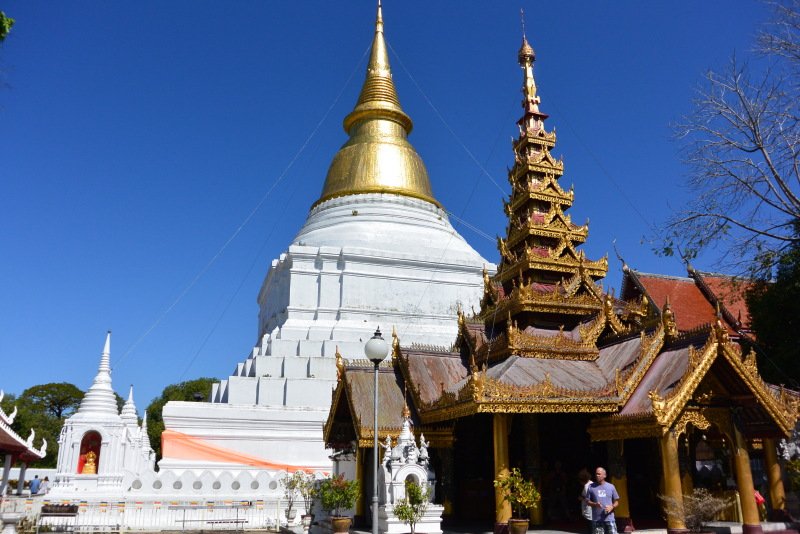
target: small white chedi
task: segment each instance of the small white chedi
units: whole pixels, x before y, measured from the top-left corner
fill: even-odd
[[[145,474],[154,472],[155,455],[148,438],[146,416],[140,426],[131,387],[127,401],[119,413],[115,394],[112,387],[110,353],[111,332],[107,332],[106,338],[97,373],[91,386],[83,398],[77,411],[64,422],[58,442],[59,446],[57,472],[52,484],[51,497],[79,495],[85,497],[91,494],[100,495],[108,499],[120,499],[135,479]]]
[[[391,439],[388,435],[384,446],[384,454],[378,477],[379,483],[379,532],[391,534],[405,534],[409,527],[394,515],[394,506],[405,497],[405,482],[410,480],[419,485],[427,486],[429,503],[416,527],[417,532],[424,532],[428,534],[442,534],[441,521],[443,506],[434,504],[435,475],[430,466],[426,440],[421,433],[418,446],[411,428],[410,415],[406,406],[403,416],[404,421],[396,446],[392,447]]]

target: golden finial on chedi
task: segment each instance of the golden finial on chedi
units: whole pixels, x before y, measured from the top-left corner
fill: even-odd
[[[348,195],[371,193],[387,193],[417,198],[441,206],[434,198],[424,163],[407,138],[413,127],[412,119],[402,110],[392,78],[387,46],[384,38],[382,9],[379,4],[373,42],[365,80],[354,110],[344,119],[343,127],[350,137],[334,157],[329,169],[321,195],[315,205],[337,197]]]

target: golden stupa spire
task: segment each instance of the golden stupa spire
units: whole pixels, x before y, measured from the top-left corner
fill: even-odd
[[[411,118],[403,111],[393,82],[388,53],[388,48],[384,38],[384,24],[381,4],[379,0],[374,35],[365,79],[357,102],[352,112],[345,117],[343,125],[350,138],[334,157],[328,172],[321,196],[316,205],[332,198],[348,195],[367,193],[393,193],[417,198],[439,205],[433,196],[424,163],[406,138],[412,129],[413,125]]]
[[[365,80],[357,103],[354,110],[344,119],[344,128],[349,133],[356,122],[366,117],[375,117],[380,116],[398,122],[404,129],[407,134],[411,132],[413,124],[409,116],[405,114],[400,105],[392,77],[387,47],[384,37],[382,7],[379,0],[377,10],[375,33]]]

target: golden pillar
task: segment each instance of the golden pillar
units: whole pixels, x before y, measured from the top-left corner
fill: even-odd
[[[765,464],[769,488],[769,492],[771,507],[774,512],[770,515],[776,515],[782,518],[785,514],[786,500],[785,491],[781,475],[781,468],[777,458],[777,450],[774,438],[766,438],[763,440],[765,459]]]
[[[679,465],[679,459],[677,438],[671,429],[660,438],[660,447],[662,464],[664,491],[664,495],[669,498],[674,499],[676,503],[682,503],[683,499]],[[686,532],[686,526],[682,518],[674,517],[668,517],[668,531],[670,534],[676,532]]]
[[[761,527],[759,514],[754,495],[754,487],[749,456],[745,439],[734,423],[732,426],[734,437],[734,464],[737,485],[741,500],[743,527],[743,534],[760,534],[763,532]]]
[[[622,519],[630,519],[630,514],[627,481],[625,457],[624,456],[624,440],[615,440],[607,443],[607,449],[609,460],[608,464],[609,472],[609,482],[613,484],[616,488],[620,498],[618,507],[614,511],[615,517]],[[626,530],[631,529],[629,521]]]
[[[620,498],[619,500],[619,504],[614,511],[615,517],[624,518],[630,518],[629,499],[628,495],[627,478],[626,476],[618,476],[616,477],[611,477],[611,482],[616,488]]]
[[[493,435],[495,478],[505,475],[509,473],[509,447],[508,440],[510,415],[506,414],[494,414],[493,419]],[[511,517],[511,509],[510,505],[504,498],[504,493],[500,488],[495,489],[496,516],[495,520],[496,524],[506,524]]]

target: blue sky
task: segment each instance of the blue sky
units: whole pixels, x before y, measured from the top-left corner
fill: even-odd
[[[169,383],[201,376],[226,377],[256,343],[256,295],[270,262],[286,248],[320,193],[329,162],[346,137],[340,125],[358,96],[374,26],[373,2],[113,2],[85,1],[73,3],[11,0],[0,8],[18,21],[0,51],[0,369],[0,387],[15,394],[34,384],[64,380],[86,389],[94,376],[106,329],[113,329],[114,386],[123,397],[133,382],[140,410]],[[732,52],[746,58],[756,29],[770,16],[768,7],[756,1],[588,2],[430,2],[386,0],[383,10],[394,75],[402,106],[416,123],[410,138],[427,165],[435,195],[452,213],[491,237],[504,232],[500,187],[508,193],[505,170],[513,161],[510,144],[520,112],[521,73],[515,59],[520,42],[519,7],[525,7],[527,35],[537,53],[535,72],[543,109],[559,136],[554,153],[565,157],[564,187],[575,186],[576,202],[570,213],[575,222],[591,221],[586,251],[592,260],[609,252],[612,266],[605,285],[618,288],[621,276],[612,241],[632,267],[646,272],[685,273],[677,259],[655,257],[645,238],[688,194],[681,186],[685,171],[670,125],[690,110],[695,90],[707,68],[723,68]],[[495,243],[453,220],[455,226],[485,258],[497,261]],[[714,269],[713,253],[694,262],[701,269]]]

